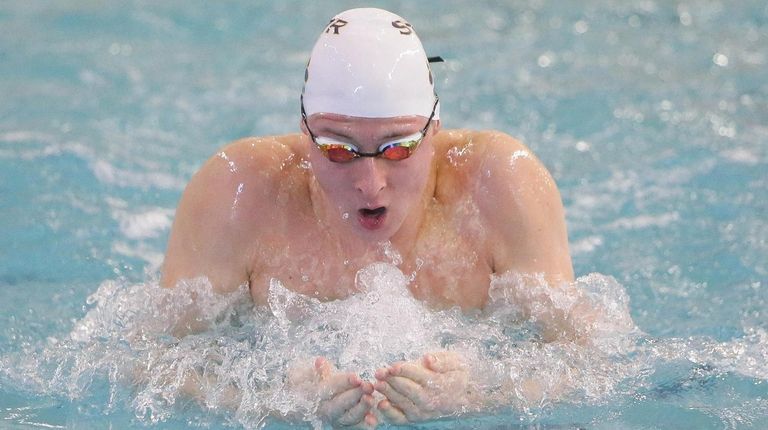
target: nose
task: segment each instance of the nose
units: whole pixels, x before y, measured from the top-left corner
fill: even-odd
[[[358,170],[354,184],[355,188],[367,199],[372,199],[376,197],[380,191],[384,189],[387,185],[387,180],[386,167],[381,165],[380,160],[372,158],[364,158],[355,161]]]

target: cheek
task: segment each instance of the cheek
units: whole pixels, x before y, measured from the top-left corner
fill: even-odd
[[[391,188],[397,196],[396,200],[404,204],[408,207],[421,198],[424,189],[428,180],[428,168],[420,165],[405,169],[396,172],[391,173],[389,183]]]
[[[309,160],[311,164],[312,172],[320,185],[324,188],[336,181],[337,181],[336,177],[339,174],[333,169],[332,169],[329,162],[316,147],[312,146],[309,152]]]
[[[406,189],[412,192],[416,192],[420,194],[427,182],[430,174],[433,155],[433,149],[430,147],[423,147],[409,159],[404,161],[409,163],[403,166],[406,168],[397,177],[402,189]]]
[[[312,172],[318,183],[325,193],[331,200],[336,201],[343,199],[343,195],[346,191],[345,185],[350,184],[345,175],[344,170],[338,168],[329,162],[318,150],[315,149],[310,152],[310,160]]]

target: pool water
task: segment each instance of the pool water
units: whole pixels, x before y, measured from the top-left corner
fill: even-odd
[[[407,17],[418,31],[430,55],[441,55],[447,62],[434,66],[445,128],[501,129],[526,142],[553,173],[563,196],[575,269],[587,287],[604,288],[629,299],[628,310],[639,330],[623,340],[624,347],[590,363],[579,350],[552,350],[540,358],[525,339],[503,338],[520,347],[519,357],[503,346],[496,353],[506,372],[520,365],[545,368],[577,363],[585,366],[584,389],[561,402],[504,410],[487,416],[426,424],[434,428],[768,428],[768,85],[768,5],[763,1],[602,1],[564,2],[530,0],[507,2],[370,2]],[[262,424],[257,406],[238,414],[201,408],[180,398],[173,404],[151,385],[136,387],[127,382],[125,367],[146,356],[124,345],[135,324],[160,321],[156,279],[177,201],[188,179],[218,147],[238,137],[296,132],[303,69],[316,36],[333,13],[358,4],[350,1],[326,2],[100,2],[70,0],[57,2],[5,2],[0,5],[0,276],[0,428],[119,428],[256,427]],[[161,364],[172,366],[185,354],[199,365],[206,356],[192,352],[217,341],[215,352],[227,358],[248,357],[275,346],[277,337],[252,335],[268,322],[234,298],[227,303],[211,299],[218,325],[202,337],[163,344],[171,352]],[[436,315],[437,320],[476,342],[478,325],[502,331],[501,319],[471,322],[454,315]],[[337,350],[338,359],[359,367],[387,358],[384,349],[375,357],[359,357]],[[254,372],[281,364],[253,358],[243,369]],[[236,379],[240,370],[221,363],[216,369]],[[278,319],[273,336],[293,325]],[[424,311],[407,301],[412,316]],[[288,401],[273,389],[271,400]],[[143,352],[160,347],[150,341]]]

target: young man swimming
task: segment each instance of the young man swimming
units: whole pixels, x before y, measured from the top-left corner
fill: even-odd
[[[482,309],[487,300],[490,276],[510,271],[543,275],[554,290],[577,297],[561,200],[555,182],[540,161],[521,143],[500,131],[442,130],[439,101],[426,54],[411,24],[395,14],[379,9],[352,9],[336,15],[319,36],[306,69],[299,134],[243,139],[230,144],[210,159],[190,181],[177,210],[164,264],[162,284],[172,288],[179,280],[206,276],[218,292],[229,292],[246,283],[256,304],[266,305],[270,279],[277,278],[290,290],[324,300],[337,300],[356,294],[355,275],[361,268],[385,258],[385,248],[400,254],[399,270],[414,277],[408,287],[413,296],[436,308]],[[354,374],[338,370],[325,358],[318,358],[310,372],[321,400],[318,411],[332,424],[373,428],[381,418],[397,424],[430,419],[470,407],[481,400],[469,387],[469,365],[453,352],[425,350],[423,359],[378,369],[373,384]],[[541,324],[545,338],[579,340],[588,336],[589,308],[580,314],[559,312],[546,295],[529,295],[520,285],[519,306]]]

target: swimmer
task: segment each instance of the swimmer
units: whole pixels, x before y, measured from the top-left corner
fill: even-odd
[[[431,65],[413,26],[400,16],[377,8],[350,9],[335,16],[320,34],[307,64],[300,102],[299,133],[238,140],[217,151],[190,180],[177,209],[163,266],[162,285],[173,288],[179,280],[206,276],[218,292],[230,292],[246,284],[256,305],[266,305],[271,278],[277,278],[289,290],[327,301],[342,299],[356,293],[355,273],[375,261],[389,261],[392,249],[398,254],[397,265],[404,274],[414,274],[408,286],[414,297],[437,309],[457,306],[467,311],[482,310],[487,301],[491,275],[512,272],[543,275],[553,291],[577,297],[562,204],[554,179],[529,148],[503,132],[443,128]],[[306,368],[291,373],[298,386],[313,387],[321,401],[319,410],[329,424],[371,428],[383,420],[400,424],[454,414],[482,404],[482,394],[471,391],[471,365],[452,351],[426,351],[420,361],[397,363],[375,371],[375,381],[366,381],[321,357]],[[581,342],[588,338],[592,309],[577,313],[559,311],[547,294],[530,295],[522,284],[515,298],[526,315],[535,317],[546,340]]]

